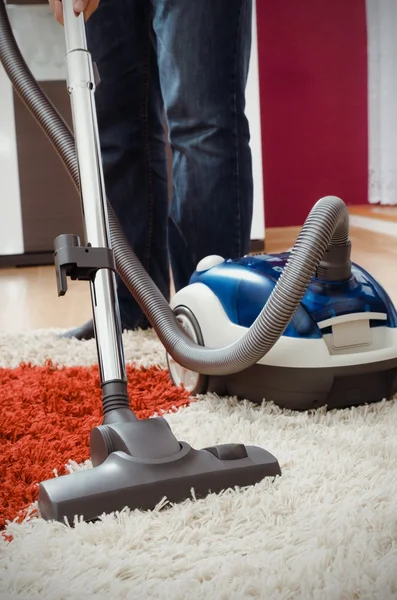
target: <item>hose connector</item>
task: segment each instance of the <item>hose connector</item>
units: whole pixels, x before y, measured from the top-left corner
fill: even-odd
[[[330,245],[327,249],[317,269],[315,277],[321,281],[330,282],[347,281],[351,276],[351,243],[350,240],[342,245]]]

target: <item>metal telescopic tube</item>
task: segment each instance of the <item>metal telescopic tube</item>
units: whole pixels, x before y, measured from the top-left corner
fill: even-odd
[[[64,25],[66,38],[67,84],[70,95],[80,179],[80,185],[86,242],[93,247],[111,247],[106,204],[106,197],[100,149],[95,102],[95,80],[92,60],[87,48],[84,19],[83,15],[76,16],[73,7],[73,0],[63,0]],[[122,333],[116,289],[115,275],[110,270],[102,269],[96,273],[95,279],[91,283],[91,296],[99,366],[102,383],[117,380],[126,381],[125,362],[122,341]]]

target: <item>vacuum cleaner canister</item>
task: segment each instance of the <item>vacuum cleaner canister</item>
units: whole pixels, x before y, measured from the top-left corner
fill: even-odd
[[[238,397],[256,402],[272,401],[281,407],[296,410],[307,410],[325,405],[329,408],[342,408],[379,401],[392,396],[397,392],[397,314],[394,306],[384,289],[371,275],[358,265],[351,264],[348,275],[339,280],[319,274],[313,278],[297,310],[283,334],[269,352],[253,366],[235,374],[224,376],[203,375],[183,368],[167,353],[167,359],[171,378],[176,385],[182,385],[194,395],[210,392]],[[174,296],[171,305],[181,325],[196,342],[207,347],[226,346],[233,343],[247,332],[268,300],[289,258],[289,253],[247,256],[238,260],[225,260],[219,256],[208,256],[200,262],[188,285]]]

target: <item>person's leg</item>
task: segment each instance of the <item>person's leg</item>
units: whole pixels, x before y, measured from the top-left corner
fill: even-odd
[[[251,154],[249,144],[249,128],[245,113],[245,91],[251,47],[252,0],[153,0],[154,10],[153,24],[156,35],[161,87],[166,111],[173,156],[173,194],[169,225],[170,256],[176,291],[186,285],[199,260],[208,254],[219,254],[227,258],[235,258],[248,253],[252,215],[253,188]]]
[[[169,268],[167,234],[168,196],[163,106],[159,82],[152,23],[152,8],[150,0],[101,0],[98,9],[86,24],[88,47],[97,66],[101,80],[95,94],[106,190],[108,197],[130,243],[143,265],[167,299],[169,298]],[[146,328],[149,324],[123,283],[118,279],[118,296],[123,329]],[[93,337],[92,322],[68,334],[82,338]]]

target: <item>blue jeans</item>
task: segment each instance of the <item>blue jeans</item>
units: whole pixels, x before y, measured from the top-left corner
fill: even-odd
[[[166,298],[170,297],[170,264],[176,290],[186,286],[199,260],[207,255],[218,254],[230,258],[242,256],[249,251],[253,191],[252,170],[248,123],[245,114],[245,91],[251,46],[252,0],[101,0],[98,9],[87,23],[88,47],[98,67],[101,80],[96,92],[97,113],[107,195],[131,245],[145,268]],[[146,328],[148,322],[122,282],[118,280],[118,294],[122,324],[125,329]],[[172,197],[169,201],[164,124],[166,120],[173,157],[172,174]]]

